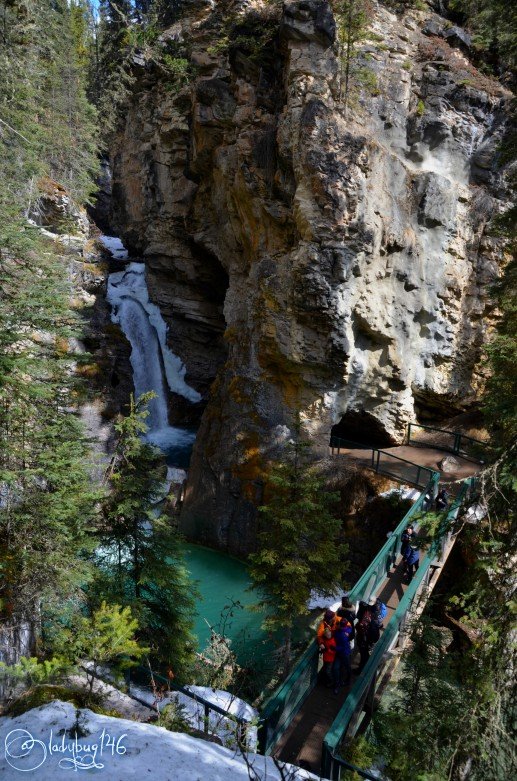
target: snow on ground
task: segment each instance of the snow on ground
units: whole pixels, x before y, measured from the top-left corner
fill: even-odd
[[[201,781],[247,781],[250,777],[246,764],[238,752],[179,733],[173,733],[156,726],[98,715],[87,709],[77,710],[72,704],[56,701],[14,718],[4,717],[0,719],[0,780],[10,781],[25,777],[45,781],[74,778],[78,770],[89,770],[85,778],[93,777],[102,781]],[[253,777],[262,781],[281,781],[282,775],[271,758],[249,753],[246,757],[253,768]],[[317,778],[306,771],[286,765],[286,776],[293,781]]]
[[[250,704],[226,691],[199,686],[191,685],[186,687],[194,695],[204,699],[233,715],[245,720],[251,725],[247,730],[247,744],[250,749],[255,749],[257,745],[257,729],[255,725],[258,719],[258,713]],[[130,689],[131,695],[141,701],[161,711],[168,705],[175,702],[182,706],[182,714],[187,722],[195,729],[203,731],[205,727],[205,711],[204,704],[180,692],[173,692],[157,701],[152,691],[148,688],[137,686],[132,683]],[[214,711],[210,711],[208,721],[208,732],[220,738],[225,746],[230,747],[235,746],[239,724]]]
[[[394,494],[398,494],[401,500],[408,499],[414,502],[421,496],[421,492],[417,489],[413,487],[406,486],[402,486],[398,488],[393,488],[387,491],[381,493],[378,495],[386,497]]]
[[[321,595],[313,591],[307,605],[308,609],[311,610],[319,608],[324,609],[328,608],[335,610],[341,606],[341,598],[345,592],[341,591],[337,594],[330,597]]]

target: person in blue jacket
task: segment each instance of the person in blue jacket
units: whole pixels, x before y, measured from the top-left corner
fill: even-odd
[[[406,553],[411,544],[414,540],[416,536],[413,525],[409,525],[403,532],[401,536],[401,546],[400,550],[402,557]]]
[[[410,582],[419,565],[419,552],[417,548],[412,546],[408,546],[403,556],[405,567],[405,571],[408,578],[408,582]]]
[[[336,645],[336,654],[334,662],[333,676],[336,683],[336,687],[333,693],[338,694],[338,686],[348,685],[351,679],[352,670],[351,669],[351,647],[350,640],[352,633],[352,626],[346,619],[342,619],[334,633],[334,638]]]
[[[379,629],[384,629],[384,620],[388,614],[387,607],[381,600],[377,598],[374,603],[370,606],[372,614],[372,620],[378,625]]]

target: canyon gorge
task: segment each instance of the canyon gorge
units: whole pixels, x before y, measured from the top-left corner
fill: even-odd
[[[167,323],[168,345],[184,366],[189,394],[171,393],[170,424],[199,423],[180,521],[186,537],[242,556],[254,549],[257,513],[269,464],[299,422],[317,454],[326,454],[331,431],[351,440],[383,446],[402,442],[408,421],[442,420],[474,406],[485,381],[482,347],[497,315],[489,292],[504,263],[504,248],[493,221],[507,206],[508,196],[498,159],[500,142],[507,126],[510,94],[499,82],[476,69],[469,35],[428,8],[397,13],[378,3],[369,3],[368,27],[357,47],[348,92],[343,100],[343,63],[337,55],[335,17],[326,0],[288,0],[283,4],[247,1],[213,3],[196,0],[184,4],[178,20],[160,35],[160,44],[189,61],[189,77],[180,81],[151,57],[133,56],[131,96],[111,151],[112,184],[111,225],[133,257],[143,259],[149,296]]]

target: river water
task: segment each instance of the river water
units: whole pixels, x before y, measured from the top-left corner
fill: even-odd
[[[165,453],[169,467],[187,468],[195,436],[194,432],[185,428],[170,426],[168,418],[169,391],[179,394],[194,403],[200,400],[200,394],[185,381],[186,367],[167,345],[167,326],[157,306],[150,302],[145,277],[145,264],[129,261],[124,270],[111,273],[108,278],[107,300],[112,307],[112,321],[120,326],[131,346],[131,361],[136,398],[152,390],[156,395],[149,404],[147,440],[156,445]],[[201,546],[184,544],[186,564],[201,596],[195,621],[195,633],[198,637],[200,650],[205,649],[210,637],[210,626],[230,639],[239,663],[249,665],[259,662],[262,668],[271,650],[271,646],[260,627],[263,616],[247,609],[257,600],[256,595],[248,591],[250,580],[245,564],[235,558]],[[116,260],[128,260],[127,252],[118,238],[105,236],[101,239]]]

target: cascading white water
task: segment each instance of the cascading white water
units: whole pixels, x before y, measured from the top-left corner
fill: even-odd
[[[149,414],[147,421],[150,431],[156,431],[161,430],[168,426],[168,413],[164,385],[159,344],[146,312],[139,301],[123,295],[114,307],[113,314],[130,342],[132,347],[131,360],[136,399],[150,391],[154,391],[156,397],[149,402],[148,407]],[[121,278],[124,285],[124,278],[128,276],[129,271]]]
[[[149,416],[146,422],[149,428],[146,438],[166,451],[177,450],[188,447],[196,437],[192,432],[169,426],[166,381],[171,391],[181,395],[193,403],[201,399],[201,395],[185,382],[186,369],[178,356],[171,352],[166,341],[167,327],[157,306],[150,302],[145,277],[145,267],[144,263],[130,262],[124,270],[110,274],[108,280],[107,300],[112,307],[112,321],[119,324],[131,345],[131,361],[136,398],[152,390],[157,396],[148,404]],[[102,241],[116,259],[127,259],[127,253],[119,239],[104,236]]]

